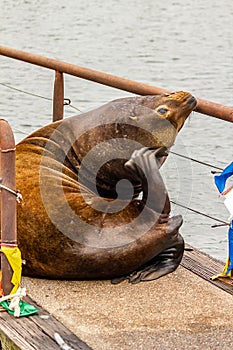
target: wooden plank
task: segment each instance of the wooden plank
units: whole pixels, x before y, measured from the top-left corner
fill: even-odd
[[[31,318],[31,321],[37,325],[37,327],[41,329],[47,336],[52,338],[53,340],[54,338],[54,332],[59,333],[59,334],[64,340],[67,344],[75,350],[92,350],[88,345],[83,342],[67,328],[56,319],[47,312],[39,307],[31,298],[27,297],[27,302],[36,305],[40,310],[40,314],[35,316]]]
[[[38,306],[31,298],[27,297],[25,301],[38,307],[39,313],[35,315],[28,317],[16,318],[6,312],[0,312],[0,341],[1,339],[0,349],[9,350],[7,349],[34,350],[42,350],[46,349],[53,350],[61,350],[61,348],[54,339],[54,333],[58,333],[69,347],[73,350],[91,350],[91,348],[77,337],[67,328],[47,312]]]
[[[211,277],[218,274],[222,272],[224,267],[224,263],[214,258],[203,252],[202,252],[187,244],[186,243],[186,248],[189,249],[185,251],[181,264],[184,267],[189,270],[211,283],[229,293],[233,295],[233,280],[227,278],[223,278],[212,281]]]

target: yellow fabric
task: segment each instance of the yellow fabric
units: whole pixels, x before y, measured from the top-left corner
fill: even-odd
[[[12,247],[6,247],[2,246],[1,249],[1,250],[5,255],[6,256],[13,271],[13,273],[11,281],[14,286],[10,294],[15,294],[18,289],[20,285],[22,270],[22,264],[21,253],[18,247],[10,248]]]
[[[225,265],[224,270],[223,269],[222,273],[219,274],[211,277],[212,280],[214,280],[220,277],[232,277],[232,271],[230,271],[227,275],[226,273],[230,264],[230,262],[229,258],[228,258]]]

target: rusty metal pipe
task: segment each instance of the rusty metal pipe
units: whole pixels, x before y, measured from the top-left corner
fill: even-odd
[[[33,64],[51,69],[85,79],[116,88],[122,90],[141,95],[156,95],[164,93],[169,93],[170,91],[165,89],[149,85],[131,80],[108,74],[91,69],[64,62],[19,50],[14,49],[3,46],[0,46],[0,54],[12,58],[24,61]],[[231,122],[233,122],[233,107],[227,106],[209,101],[206,100],[198,99],[198,103],[196,109],[197,112],[208,115],[213,117]]]
[[[53,105],[53,122],[64,119],[63,118],[64,112],[64,84],[63,73],[56,71],[55,74],[54,88]]]
[[[16,177],[15,154],[15,142],[14,138],[13,133],[7,121],[0,119],[0,174],[1,180],[3,185],[15,191],[16,183]],[[14,195],[7,190],[1,188],[1,244],[14,245],[17,243],[16,214],[16,199]],[[13,287],[11,282],[12,276],[12,270],[5,255],[2,252],[1,257],[2,281],[2,287],[5,295],[9,295]]]
[[[202,99],[197,98],[197,106],[195,110],[196,111],[202,114],[203,114],[217,118],[223,120],[230,122],[233,122],[233,107],[217,103]]]

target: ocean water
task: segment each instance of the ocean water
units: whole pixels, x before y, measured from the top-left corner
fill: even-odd
[[[177,0],[158,1],[154,0],[105,1],[91,0],[87,2],[74,0],[56,1],[0,0],[0,44],[54,58],[175,91],[180,90],[190,91],[194,96],[228,105],[233,105],[233,35],[232,30],[233,2],[229,0],[222,2],[214,0],[201,1]],[[54,72],[43,68],[0,56],[0,105],[1,117],[7,119],[12,127],[17,142],[33,131],[51,121]],[[215,168],[205,166],[171,154],[162,171],[171,199],[204,213],[226,221],[229,215],[214,185],[211,171]],[[222,168],[233,160],[232,143],[233,124],[202,115],[193,112],[180,133],[172,150],[176,152]],[[173,214],[183,214],[184,223],[181,229],[185,241],[215,257],[224,261],[227,256],[227,227],[211,229],[215,221],[173,204]],[[70,98],[74,107],[84,112],[116,98],[130,96],[132,94],[69,76],[65,76],[65,97]],[[80,113],[76,109],[66,106],[65,118]],[[41,98],[18,91],[22,90],[46,98]],[[9,85],[19,90],[11,89],[2,84]]]

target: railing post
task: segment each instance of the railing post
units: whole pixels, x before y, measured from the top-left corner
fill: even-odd
[[[15,153],[15,142],[13,133],[8,123],[4,119],[0,119],[0,170],[1,184],[15,191],[16,185],[16,176]],[[7,190],[2,188],[1,191],[1,244],[11,247],[16,246],[17,242],[16,210],[16,197],[11,193]],[[2,284],[4,295],[9,295],[13,287],[11,281],[13,272],[9,263],[7,259],[3,253],[1,253]]]
[[[63,73],[56,71],[55,74],[54,88],[53,105],[53,122],[64,119],[63,118],[64,112],[64,84]]]

